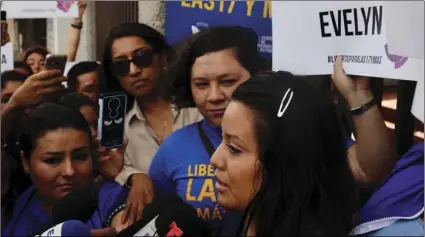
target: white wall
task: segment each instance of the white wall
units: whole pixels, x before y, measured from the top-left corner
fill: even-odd
[[[165,32],[165,1],[139,1],[139,7],[138,5],[139,11],[139,22],[142,23],[146,24],[156,29],[160,32],[164,34]]]
[[[96,49],[100,49],[97,44],[104,42],[96,42],[96,8],[94,2],[88,2],[85,14],[83,20],[84,24],[81,35],[80,44],[77,55],[76,61],[91,60],[96,60]],[[67,42],[68,38],[68,32],[70,27],[71,19],[47,19],[47,46],[53,53],[66,53]],[[139,11],[138,16],[139,22],[148,24],[162,33],[165,32],[164,24],[165,24],[165,1],[138,1],[138,7]],[[100,24],[99,27],[103,27]],[[103,49],[103,46],[99,47]]]
[[[88,3],[83,19],[83,28],[81,32],[80,43],[79,48],[77,54],[76,61],[95,60],[96,28],[95,21],[95,17],[94,2],[88,2]],[[66,53],[69,31],[70,27],[71,19],[47,19],[47,46],[50,51],[54,53],[62,54]]]

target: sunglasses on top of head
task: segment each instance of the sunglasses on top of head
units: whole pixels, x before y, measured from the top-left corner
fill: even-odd
[[[155,54],[153,50],[142,50],[137,52],[133,55],[131,59],[119,59],[111,62],[111,68],[116,77],[126,76],[130,71],[130,64],[133,63],[138,67],[141,68],[151,66],[155,55]]]

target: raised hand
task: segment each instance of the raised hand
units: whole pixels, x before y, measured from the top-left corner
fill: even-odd
[[[334,72],[332,76],[332,80],[334,84],[337,89],[347,101],[351,108],[353,108],[369,102],[373,97],[370,87],[369,78],[362,76],[350,76],[346,74],[343,68],[343,58],[339,55],[334,65]]]
[[[9,102],[16,106],[25,106],[37,104],[41,102],[46,97],[56,93],[60,93],[64,91],[65,87],[61,83],[67,79],[62,75],[61,71],[57,70],[46,70],[29,76],[25,81],[11,97]]]

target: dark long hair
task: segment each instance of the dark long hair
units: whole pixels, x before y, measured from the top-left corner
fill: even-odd
[[[68,91],[71,92],[76,92],[78,84],[78,82],[77,78],[82,75],[88,73],[93,72],[97,72],[98,74],[98,80],[99,90],[103,89],[102,88],[104,79],[102,78],[103,72],[101,72],[102,68],[100,64],[98,62],[94,61],[84,61],[76,64],[71,67],[67,74]]]
[[[115,39],[131,36],[139,37],[147,42],[158,55],[165,56],[165,64],[173,59],[175,55],[173,50],[167,43],[164,36],[159,32],[153,28],[145,24],[132,22],[130,23],[124,23],[112,29],[108,37],[107,37],[104,49],[102,62],[105,80],[105,88],[103,92],[110,91],[125,91],[121,86],[118,78],[116,78],[111,70],[112,54],[112,45]],[[158,83],[160,87],[160,94],[165,100],[170,101],[172,97],[172,83],[167,81],[164,77],[160,76]],[[129,110],[133,107],[134,101],[134,97],[127,93],[128,98],[127,101],[127,110]]]
[[[36,53],[41,55],[45,58],[49,53],[49,50],[43,46],[39,45],[38,45],[27,48],[23,53],[22,52],[21,59],[25,64],[28,58],[31,54]]]
[[[343,133],[339,125],[337,113],[332,101],[328,95],[314,88],[298,77],[286,72],[268,72],[253,77],[240,85],[233,93],[233,100],[243,103],[254,112],[254,128],[259,146],[259,157],[260,169],[257,173],[262,181],[258,190],[249,204],[245,212],[244,221],[239,230],[240,236],[245,236],[250,225],[254,225],[257,236],[312,235],[347,235],[351,229],[356,205],[355,183],[349,167]],[[278,117],[278,112],[288,105],[282,117]],[[292,89],[293,95],[289,100]],[[287,97],[283,99],[286,93]]]
[[[62,128],[72,128],[86,133],[90,141],[90,130],[89,125],[83,116],[78,110],[72,109],[53,103],[45,103],[31,111],[29,115],[25,116],[21,122],[21,131],[19,137],[19,145],[24,154],[27,159],[30,159],[32,153],[35,148],[38,139],[47,133],[47,132]]]
[[[23,82],[27,79],[27,76],[20,73],[14,70],[8,70],[10,71],[5,71],[1,73],[1,89],[4,89],[7,83],[10,82],[14,81]]]
[[[257,48],[258,37],[255,31],[249,28],[234,26],[221,26],[208,28],[192,36],[180,44],[177,58],[167,72],[170,81],[174,81],[175,95],[174,103],[180,108],[196,106],[191,91],[191,86],[190,82],[192,67],[196,59],[208,53],[229,49],[233,49],[235,57],[241,65],[252,75],[257,74],[262,68],[262,59],[259,55]]]

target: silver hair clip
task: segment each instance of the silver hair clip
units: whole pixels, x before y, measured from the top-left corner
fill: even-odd
[[[289,105],[291,101],[293,96],[293,92],[292,89],[289,88],[286,92],[282,99],[277,115],[279,118],[282,117]],[[284,103],[286,98],[288,95],[289,93],[289,99]]]

